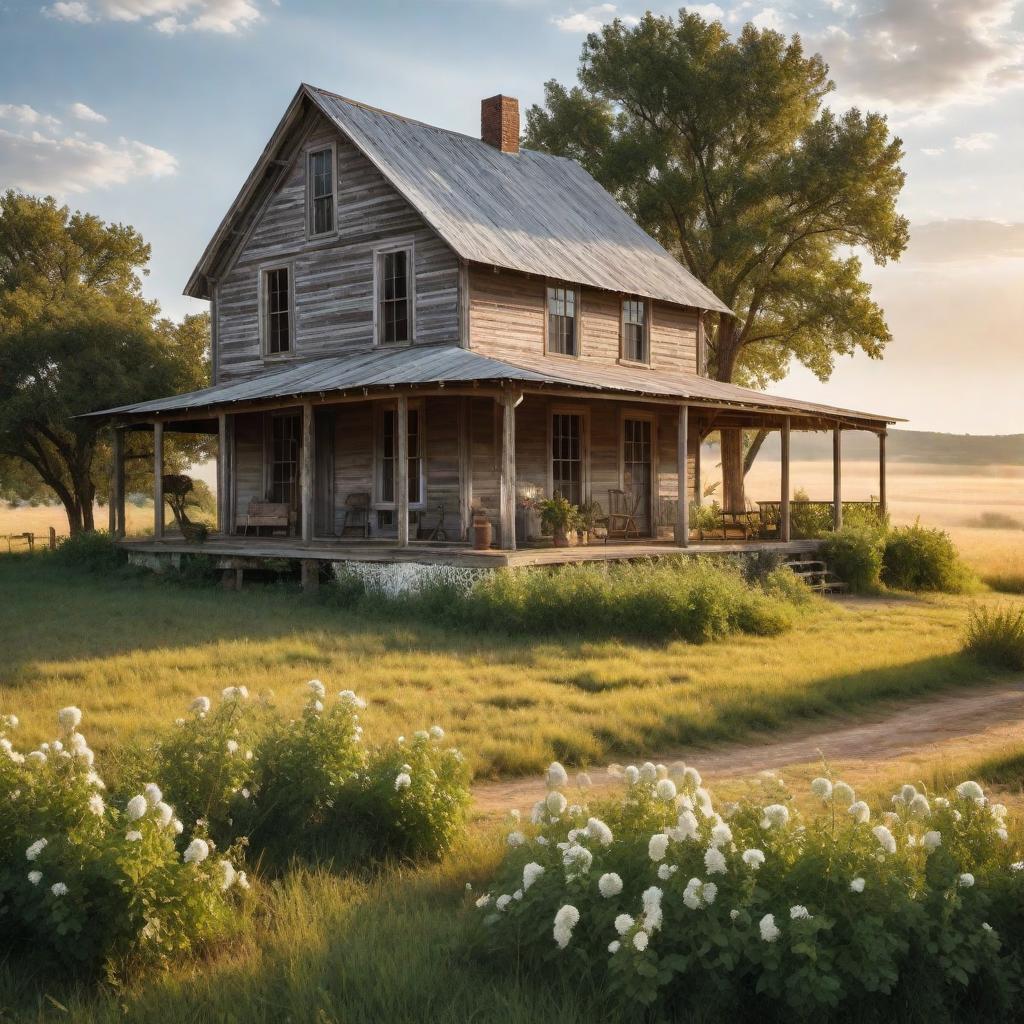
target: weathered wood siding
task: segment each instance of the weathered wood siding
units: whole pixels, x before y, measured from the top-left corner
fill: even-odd
[[[497,272],[474,267],[470,271],[470,346],[473,350],[496,357],[521,355],[536,357],[544,353],[546,281],[507,271]],[[650,339],[652,368],[678,372],[697,373],[697,315],[695,311],[652,301],[649,305],[651,313]],[[585,287],[582,292],[578,322],[580,337],[580,360],[614,366],[620,359],[621,296]]]
[[[373,344],[373,249],[380,244],[411,238],[415,253],[415,342],[459,342],[458,289],[458,259],[363,155],[323,118],[316,118],[309,135],[216,290],[217,339],[219,348],[216,362],[220,380],[259,371],[265,365],[280,366],[280,358],[265,361],[260,348],[258,286],[260,267],[290,261],[293,268],[295,316],[292,358],[314,358],[367,348]],[[306,154],[333,141],[337,148],[337,235],[306,240]]]

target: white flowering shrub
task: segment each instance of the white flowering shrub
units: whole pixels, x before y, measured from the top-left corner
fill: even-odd
[[[236,849],[217,854],[211,841],[195,838],[193,847],[186,847],[181,822],[154,782],[122,804],[109,800],[93,754],[79,730],[82,713],[72,706],[59,712],[60,736],[30,752],[18,751],[11,736],[18,721],[12,716],[0,717],[0,806],[3,810],[0,852],[0,951],[24,953],[87,971],[142,960],[165,960],[230,933],[242,892],[248,885],[245,875],[235,868]]]
[[[778,781],[764,778],[754,796],[717,809],[694,768],[647,765],[620,770],[626,788],[621,799],[588,807],[585,791],[572,791],[559,764],[548,770],[548,795],[534,807],[529,826],[514,822],[502,866],[489,891],[474,897],[479,942],[503,963],[521,963],[564,980],[568,972],[603,989],[621,1005],[651,1007],[656,1019],[747,1019],[754,1006],[763,1018],[961,1020],[957,1010],[969,1004],[975,1019],[1005,1019],[1011,1012],[1024,952],[1024,863],[1017,861],[1004,807],[990,803],[977,783],[965,783],[946,796],[937,798],[905,785],[887,808],[871,809],[844,783],[822,777],[811,788],[820,812],[804,818]]]

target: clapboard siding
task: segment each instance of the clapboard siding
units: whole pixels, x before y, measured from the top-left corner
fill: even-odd
[[[415,253],[415,341],[458,343],[458,260],[445,243],[428,227],[412,206],[393,189],[376,168],[326,120],[319,117],[281,184],[270,199],[234,261],[217,286],[217,327],[219,380],[256,373],[266,364],[260,351],[258,289],[260,267],[286,261],[293,267],[295,316],[294,359],[317,358],[368,348],[373,345],[373,247],[400,239],[411,239]],[[337,234],[307,241],[305,215],[307,153],[334,141],[337,148]],[[279,358],[268,365],[280,366]]]
[[[482,354],[514,360],[516,356],[535,358],[544,354],[546,281],[511,272],[473,267],[470,271],[470,347]],[[697,315],[695,311],[662,303],[649,303],[650,315],[651,369],[697,373]],[[621,341],[621,295],[583,287],[581,294],[579,321],[581,363],[615,365],[620,361]]]

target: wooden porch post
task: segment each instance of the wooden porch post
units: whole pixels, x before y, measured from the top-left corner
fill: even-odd
[[[163,481],[164,459],[164,429],[162,421],[156,420],[153,425],[154,461],[154,538],[158,540],[162,539],[164,534],[164,502]]]
[[[404,394],[397,398],[396,415],[396,460],[397,464],[396,481],[396,499],[397,539],[399,547],[407,547],[409,543],[409,492],[408,469],[408,399]]]
[[[695,439],[696,443],[695,448],[694,469],[693,478],[694,500],[695,505],[700,506],[703,504],[702,497],[702,474],[701,457],[702,431],[698,425],[694,432]]]
[[[469,540],[472,527],[472,498],[473,492],[472,469],[472,410],[471,399],[463,396],[458,398],[459,492],[460,537],[465,540]]]
[[[841,529],[843,524],[842,495],[842,477],[841,466],[842,440],[841,427],[837,424],[833,430],[833,523],[835,531]]]
[[[679,405],[677,423],[677,455],[678,493],[675,538],[676,545],[684,548],[689,546],[689,504],[688,471],[688,405],[684,403]]]
[[[883,429],[879,434],[879,508],[880,516],[884,519],[887,512],[886,473],[886,444],[887,432]]]
[[[311,544],[313,537],[314,509],[314,448],[313,409],[311,401],[304,401],[302,407],[302,431],[300,480],[301,502],[301,536],[303,544]]]
[[[781,541],[786,542],[791,541],[790,490],[790,433],[791,425],[790,416],[785,416],[781,431],[781,490],[779,534]]]
[[[516,488],[515,425],[515,410],[519,396],[511,390],[502,394],[500,401],[503,409],[502,424],[502,438],[500,512],[501,545],[504,550],[516,551],[515,520]]]
[[[109,527],[111,535],[116,538],[125,537],[125,487],[124,464],[124,430],[120,427],[114,427],[112,435],[112,450],[109,507]]]
[[[229,443],[228,438],[227,415],[223,412],[218,415],[217,489],[218,493],[217,508],[217,530],[223,536],[227,536],[230,531],[230,514],[228,498],[229,458]]]

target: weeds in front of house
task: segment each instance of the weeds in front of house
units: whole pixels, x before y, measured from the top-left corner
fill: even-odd
[[[964,636],[964,650],[988,667],[1015,671],[1024,670],[1024,608],[1019,609],[1008,606],[1000,607],[986,607],[972,608]]]

